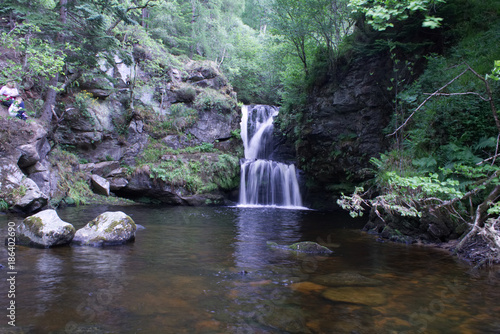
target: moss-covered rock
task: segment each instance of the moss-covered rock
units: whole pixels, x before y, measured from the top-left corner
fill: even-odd
[[[75,228],[70,224],[61,220],[55,210],[45,210],[26,218],[17,228],[16,240],[17,244],[26,245],[26,246],[47,248],[57,246],[69,244],[72,240],[75,234]]]
[[[115,212],[106,212],[100,215],[90,222],[84,227],[77,231],[73,240],[74,244],[94,246],[115,245],[127,243],[135,240],[135,233],[137,226],[131,217],[120,211]]]

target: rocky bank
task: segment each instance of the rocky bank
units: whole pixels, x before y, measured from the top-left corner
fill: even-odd
[[[114,65],[101,66],[99,70],[80,77],[74,87],[60,95],[51,125],[43,123],[37,118],[38,104],[41,100],[38,87],[32,83],[22,82],[20,89],[31,117],[27,122],[8,117],[7,108],[0,105],[0,209],[20,212],[25,214],[60,205],[82,202],[91,197],[100,196],[103,201],[116,196],[179,205],[200,205],[226,202],[239,181],[239,158],[241,142],[238,136],[240,109],[237,104],[236,94],[214,63],[189,61],[178,68],[172,66],[168,68],[168,80],[155,84],[150,74],[140,67],[126,66],[118,58]],[[8,60],[20,60],[6,50],[4,50]]]

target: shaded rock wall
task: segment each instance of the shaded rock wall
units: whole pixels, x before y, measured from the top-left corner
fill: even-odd
[[[305,120],[300,137],[296,145],[300,168],[305,171],[309,180],[308,201],[316,206],[321,206],[323,201],[326,206],[333,206],[335,201],[332,197],[352,184],[365,180],[371,176],[369,160],[372,156],[377,156],[388,147],[388,139],[383,133],[384,128],[388,125],[392,111],[391,98],[386,88],[390,83],[388,75],[392,72],[391,60],[381,57],[361,60],[351,64],[344,69],[339,71],[328,82],[316,87],[310,95],[308,106],[305,112]]]

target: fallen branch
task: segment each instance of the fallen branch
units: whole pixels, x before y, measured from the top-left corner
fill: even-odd
[[[496,253],[500,255],[500,225],[497,229],[497,226],[500,222],[500,217],[496,219],[490,219],[485,223],[485,227],[480,230],[478,234],[482,236],[489,245],[491,250]]]
[[[497,185],[490,193],[484,201],[477,207],[473,227],[460,242],[457,246],[457,250],[460,250],[472,236],[478,234],[483,229],[487,216],[487,212],[488,208],[495,200],[500,194],[500,185]]]

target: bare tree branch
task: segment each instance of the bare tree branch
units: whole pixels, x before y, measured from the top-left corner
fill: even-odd
[[[490,193],[486,199],[477,207],[473,227],[467,234],[456,247],[459,251],[473,235],[481,231],[484,225],[484,223],[487,217],[487,209],[491,204],[500,194],[500,185],[497,185]]]
[[[465,70],[446,84],[433,93],[422,102],[410,115],[401,126],[400,126],[392,133],[386,136],[391,136],[395,135],[398,131],[404,127],[417,111],[425,105],[430,99],[438,94],[444,89],[450,85],[459,78],[466,73],[469,69],[468,68]]]
[[[489,102],[498,132],[500,133],[500,120],[494,103],[492,93],[488,81],[484,77],[480,75],[466,63],[467,68],[454,78],[442,87],[437,90],[426,98],[410,115],[401,126],[400,126],[392,133],[386,136],[393,136],[406,125],[416,112],[422,108],[432,97],[437,96],[442,96],[463,95],[472,94],[477,95],[483,100]],[[482,81],[485,85],[488,96],[488,98],[483,98],[480,94],[472,92],[456,93],[441,93],[441,91],[450,85],[462,76],[469,71]]]
[[[489,99],[484,97],[480,94],[475,92],[464,92],[460,93],[443,93],[433,94],[436,96],[447,96],[464,95],[475,95],[477,96],[484,101],[489,102]],[[423,94],[426,95],[430,95],[432,94],[426,93]]]

